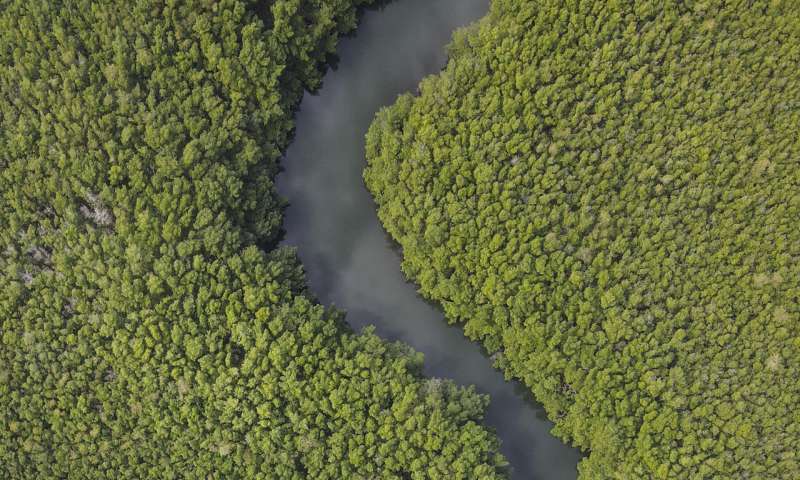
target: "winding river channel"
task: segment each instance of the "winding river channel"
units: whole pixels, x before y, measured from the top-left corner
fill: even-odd
[[[477,344],[470,342],[458,327],[448,326],[441,311],[418,295],[415,286],[405,281],[400,269],[400,256],[377,220],[374,203],[360,176],[365,165],[364,136],[376,112],[404,91],[415,91],[420,79],[441,69],[446,61],[445,48],[453,31],[482,17],[488,10],[488,0],[397,0],[381,10],[366,12],[356,35],[340,43],[338,67],[326,75],[322,89],[315,95],[307,95],[299,108],[295,140],[282,163],[286,170],[277,177],[278,191],[291,202],[283,224],[287,232],[284,243],[296,246],[308,274],[309,286],[322,303],[346,310],[349,323],[357,330],[372,324],[383,338],[406,342],[425,355],[425,375],[452,379],[463,386],[475,385],[478,391],[492,396],[485,423],[495,429],[502,442],[502,452],[512,464],[514,479],[560,480],[576,478],[580,452],[565,445],[549,433],[552,427],[543,410],[518,383],[505,381],[502,374],[491,366],[491,361]]]

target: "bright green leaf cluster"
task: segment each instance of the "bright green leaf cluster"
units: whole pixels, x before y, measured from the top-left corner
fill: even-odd
[[[556,433],[591,453],[580,465],[581,478],[800,479],[800,227],[800,167],[800,3],[794,1],[494,0],[488,17],[456,35],[450,48],[451,60],[442,74],[423,80],[418,97],[407,95],[379,114],[368,135],[366,180],[378,204],[381,221],[403,248],[405,273],[419,284],[422,294],[441,303],[450,321],[462,323],[467,334],[497,354],[499,367],[528,385],[556,423]]]
[[[182,478],[345,479],[503,478],[504,468],[495,437],[479,424],[487,399],[452,383],[420,377],[421,356],[403,345],[386,343],[370,332],[357,335],[347,329],[340,314],[315,304],[307,294],[302,270],[292,250],[279,248],[266,252],[254,246],[273,244],[281,223],[281,204],[272,186],[279,155],[291,136],[293,108],[305,88],[315,88],[339,35],[355,27],[357,7],[368,2],[356,0],[276,0],[257,3],[238,0],[33,1],[9,0],[0,5],[0,296],[0,478]]]

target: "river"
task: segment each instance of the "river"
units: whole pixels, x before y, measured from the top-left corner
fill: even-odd
[[[296,246],[307,273],[309,286],[321,303],[347,310],[347,320],[355,330],[374,324],[377,334],[386,339],[403,341],[424,354],[426,376],[449,378],[462,385],[475,385],[478,391],[492,397],[484,423],[495,429],[502,442],[501,450],[513,467],[513,479],[553,480],[576,479],[580,452],[562,443],[548,432],[552,427],[541,408],[518,382],[507,382],[478,345],[469,341],[459,327],[448,326],[441,311],[418,295],[415,286],[405,281],[400,269],[400,256],[377,220],[374,203],[362,181],[362,171],[365,165],[364,136],[379,107],[391,104],[401,92],[415,91],[420,79],[441,69],[446,61],[445,49],[453,30],[477,20],[488,11],[488,0],[397,0],[380,10],[366,12],[354,38],[343,39],[338,50],[340,60],[337,68],[326,75],[322,89],[315,95],[306,95],[297,114],[295,139],[282,162],[285,171],[277,177],[277,190],[291,202],[284,220],[285,244]]]

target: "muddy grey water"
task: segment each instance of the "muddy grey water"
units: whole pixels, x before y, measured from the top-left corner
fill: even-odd
[[[354,37],[343,40],[338,51],[340,61],[336,70],[328,73],[318,94],[305,96],[297,116],[295,140],[282,163],[286,170],[276,179],[279,192],[291,202],[283,224],[287,232],[284,243],[296,246],[307,273],[310,287],[322,303],[347,310],[347,320],[356,331],[371,324],[382,338],[406,342],[425,355],[425,375],[449,378],[462,385],[475,385],[477,390],[492,397],[484,423],[495,429],[502,442],[502,452],[513,466],[513,479],[576,479],[579,453],[549,434],[552,425],[520,385],[505,381],[478,345],[469,341],[458,327],[448,326],[440,310],[424,301],[400,272],[400,257],[378,221],[373,200],[362,182],[362,171],[365,165],[364,136],[379,107],[391,104],[401,92],[414,91],[422,77],[439,71],[447,61],[445,49],[453,30],[477,20],[488,11],[488,0],[397,0],[381,10],[366,13]]]

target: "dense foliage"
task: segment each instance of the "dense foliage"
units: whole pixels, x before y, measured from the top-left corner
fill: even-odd
[[[528,385],[556,423],[555,433],[592,453],[580,464],[581,478],[800,479],[800,228],[800,135],[800,3],[794,1],[494,0],[490,14],[482,22],[455,36],[447,69],[422,83],[418,97],[404,96],[379,114],[367,137],[368,167],[364,176],[378,203],[381,220],[403,249],[405,273],[420,285],[421,293],[441,303],[450,321],[463,323],[466,333],[496,353],[498,365]]]
[[[0,478],[194,478],[345,479],[501,478],[504,471],[494,436],[478,424],[487,399],[449,383],[419,376],[421,357],[403,345],[385,343],[368,331],[357,335],[348,330],[339,314],[315,304],[305,290],[303,274],[292,250],[279,248],[266,252],[256,246],[273,244],[281,222],[281,204],[271,187],[278,157],[292,133],[291,111],[305,88],[315,88],[338,36],[355,26],[356,10],[366,0],[276,0],[269,2],[182,0],[89,1],[0,0],[0,402]]]

